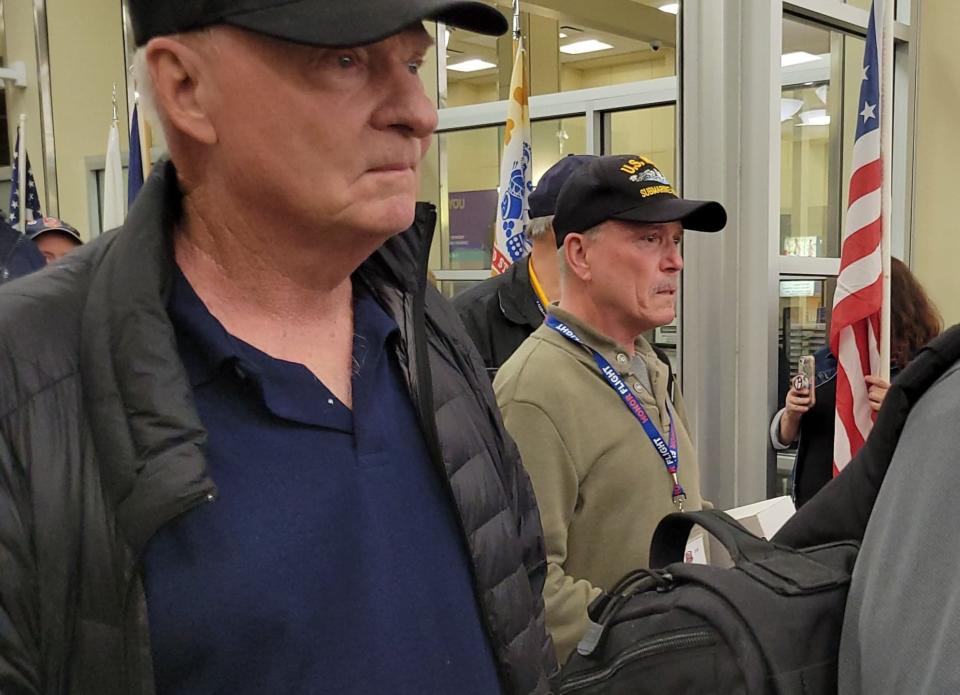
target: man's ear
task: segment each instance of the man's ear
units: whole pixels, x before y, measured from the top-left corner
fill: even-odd
[[[563,251],[565,260],[569,271],[578,277],[581,281],[589,281],[592,277],[592,273],[588,257],[588,252],[589,241],[584,235],[577,233],[571,233],[566,236],[563,243]]]
[[[191,43],[172,37],[159,37],[150,40],[146,47],[146,61],[153,84],[154,97],[158,111],[168,125],[188,137],[203,144],[211,145],[217,143],[217,134],[203,98],[204,81],[208,74],[204,69],[204,55]]]

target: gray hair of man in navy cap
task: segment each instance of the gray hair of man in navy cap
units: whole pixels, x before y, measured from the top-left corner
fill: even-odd
[[[568,178],[585,164],[598,158],[596,155],[586,155],[570,154],[553,164],[541,177],[535,189],[529,196],[529,219],[528,233],[532,241],[541,238],[548,232],[553,232],[553,218],[556,211],[557,199],[561,189]]]

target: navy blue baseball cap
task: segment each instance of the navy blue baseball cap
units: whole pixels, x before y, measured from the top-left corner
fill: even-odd
[[[568,233],[586,231],[610,219],[656,224],[679,221],[686,230],[712,232],[721,231],[727,220],[726,211],[720,203],[712,201],[688,200],[680,198],[670,183],[654,164],[640,155],[607,155],[587,163],[571,175],[560,191],[553,225],[559,246]]]
[[[556,162],[541,176],[535,189],[528,197],[529,217],[533,218],[549,216],[556,214],[557,198],[561,189],[570,176],[587,162],[597,159],[596,155],[581,155],[571,154]]]
[[[84,243],[80,233],[71,225],[57,218],[51,217],[41,217],[27,223],[25,229],[25,233],[28,238],[33,240],[46,233],[53,232],[57,232],[70,238],[80,244]]]
[[[195,30],[218,24],[230,25],[283,40],[310,45],[334,47],[361,46],[382,40],[424,20],[434,20],[482,34],[497,36],[507,32],[508,22],[498,10],[484,2],[463,0],[130,0],[129,7],[136,46],[142,46],[153,37]]]

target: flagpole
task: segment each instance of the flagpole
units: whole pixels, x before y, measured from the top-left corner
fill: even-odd
[[[17,184],[20,192],[19,198],[18,221],[17,227],[21,232],[25,232],[25,213],[27,192],[26,189],[26,175],[27,171],[26,158],[26,138],[25,127],[27,116],[21,113],[19,125],[20,131],[18,140],[19,144],[18,151],[19,163],[18,180]]]
[[[894,29],[895,0],[884,0],[883,5],[881,44],[881,120],[880,127],[882,162],[882,201],[881,253],[883,278],[882,293],[879,377],[890,381],[891,329],[891,304],[890,291],[891,279],[892,187],[892,158],[893,154],[892,135],[893,111]]]
[[[138,127],[140,135],[141,161],[144,183],[148,179],[152,168],[152,165],[150,152],[152,148],[152,135],[150,127],[144,112],[139,112]]]

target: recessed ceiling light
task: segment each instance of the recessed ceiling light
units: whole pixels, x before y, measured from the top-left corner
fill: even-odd
[[[672,14],[677,15],[679,11],[679,3],[669,3],[659,6],[658,9],[663,12]]]
[[[831,120],[825,109],[811,109],[803,112],[799,114],[801,125],[808,126],[820,126],[829,125]]]
[[[496,64],[480,59],[472,59],[453,64],[450,64],[446,67],[450,70],[461,72],[474,72],[496,67]]]
[[[559,34],[559,38],[563,39],[568,37],[568,34],[564,33],[565,32],[560,32]]]
[[[818,56],[806,52],[798,51],[799,52],[794,52],[783,54],[781,58],[781,66],[786,67],[814,61],[819,60]]]
[[[614,47],[609,44],[593,39],[589,39],[568,44],[560,47],[560,51],[567,54],[582,54],[607,50]]]

